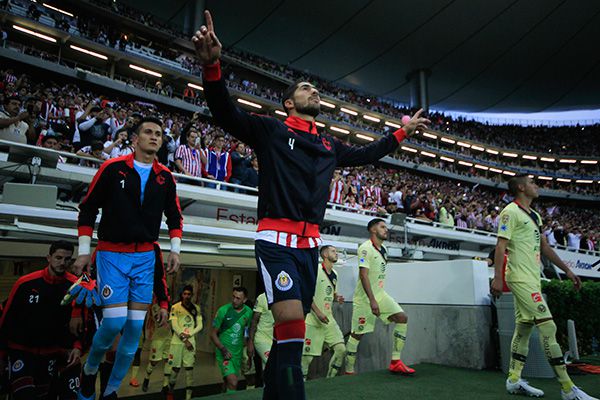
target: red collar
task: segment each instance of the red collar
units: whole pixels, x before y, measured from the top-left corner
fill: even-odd
[[[308,121],[298,117],[294,116],[290,116],[283,122],[290,128],[309,133],[314,135],[318,135],[318,134],[315,122]]]
[[[66,281],[66,278],[63,276],[55,276],[51,275],[49,270],[49,266],[47,266],[42,272],[42,276],[45,282],[49,284],[57,284],[62,283]]]
[[[128,155],[124,156],[126,165],[130,167],[132,169],[134,169],[134,162],[135,152],[133,152]],[[156,175],[160,174],[160,173],[165,167],[161,165],[155,157],[152,164],[152,168]]]
[[[376,244],[373,240],[372,238],[370,239],[374,247],[379,251],[380,251],[380,247],[379,249]]]

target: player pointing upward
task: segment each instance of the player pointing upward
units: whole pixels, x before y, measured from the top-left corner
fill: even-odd
[[[201,26],[192,38],[198,58],[203,65],[203,78],[206,100],[216,123],[255,150],[261,169],[259,180],[258,225],[255,246],[257,265],[264,283],[267,299],[275,318],[274,341],[266,367],[264,399],[305,399],[301,365],[301,358],[305,332],[304,315],[309,312],[313,297],[318,263],[317,249],[320,243],[319,226],[323,219],[329,193],[329,185],[336,167],[353,166],[372,163],[395,150],[400,142],[420,127],[424,128],[428,120],[420,117],[421,110],[400,130],[366,146],[356,147],[348,146],[328,134],[316,131],[315,118],[320,112],[319,90],[308,82],[301,82],[291,85],[283,94],[283,108],[289,117],[283,122],[269,117],[246,113],[238,108],[231,100],[222,75],[219,61],[222,46],[216,35],[211,14],[205,11],[206,26]]]

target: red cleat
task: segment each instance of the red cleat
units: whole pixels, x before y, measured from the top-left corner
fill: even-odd
[[[349,375],[353,376],[351,375],[356,375],[356,373],[354,372],[344,372],[344,375]]]
[[[389,370],[394,373],[398,373],[406,375],[411,375],[417,372],[413,369],[407,366],[400,360],[392,360],[391,364],[390,362]]]
[[[135,377],[130,380],[129,385],[133,387],[137,387],[136,388],[140,386],[139,381],[138,383],[137,377],[136,379]]]

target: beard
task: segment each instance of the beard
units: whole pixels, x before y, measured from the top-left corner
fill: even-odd
[[[315,118],[319,115],[320,111],[320,104],[313,104],[309,103],[308,105],[302,106],[297,105],[295,106],[296,110],[298,113],[308,115],[314,118]]]

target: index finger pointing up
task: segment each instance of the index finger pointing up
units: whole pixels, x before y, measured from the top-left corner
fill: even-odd
[[[413,115],[413,119],[418,118],[419,118],[422,112],[423,112],[423,108],[421,108]]]
[[[205,9],[204,13],[206,25],[208,29],[209,32],[214,32],[214,26],[211,14],[210,15],[210,11],[206,10]]]

